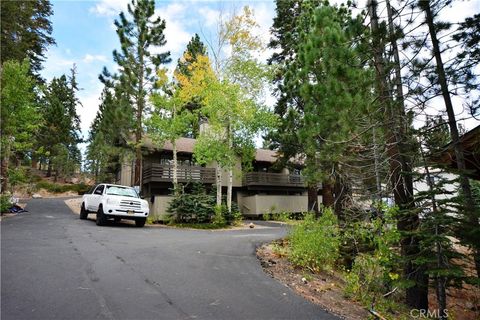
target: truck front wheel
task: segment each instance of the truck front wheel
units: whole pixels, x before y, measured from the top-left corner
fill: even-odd
[[[135,220],[135,223],[136,227],[143,227],[145,225],[146,219],[147,218],[139,218]]]
[[[106,221],[106,219],[105,215],[103,211],[103,207],[101,206],[100,206],[97,212],[96,219],[96,223],[98,226],[102,226],[105,225]]]

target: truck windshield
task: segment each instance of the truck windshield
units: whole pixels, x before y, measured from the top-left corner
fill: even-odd
[[[131,197],[138,198],[138,195],[134,189],[130,188],[115,186],[107,186],[106,194],[109,195],[114,195]]]

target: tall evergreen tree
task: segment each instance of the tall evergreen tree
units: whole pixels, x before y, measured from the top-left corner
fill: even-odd
[[[406,289],[406,301],[409,306],[421,309],[428,309],[428,279],[421,261],[417,260],[420,250],[419,238],[415,234],[419,227],[420,219],[418,214],[415,210],[413,183],[412,176],[412,157],[413,147],[411,143],[411,134],[403,102],[404,98],[400,96],[394,96],[391,91],[389,75],[391,71],[384,58],[387,42],[387,33],[380,22],[377,13],[377,0],[369,0],[368,4],[372,37],[372,62],[376,71],[376,93],[380,107],[384,110],[385,118],[383,122],[389,164],[390,182],[394,197],[395,203],[399,208],[397,227],[401,234],[401,254],[404,261],[404,277],[414,284]]]
[[[56,170],[55,179],[63,168],[58,167],[64,163],[55,157],[63,157],[70,161],[75,165],[80,165],[79,154],[77,144],[82,141],[80,134],[80,120],[76,108],[81,104],[76,96],[78,89],[76,81],[75,68],[72,68],[72,75],[68,78],[64,75],[58,78],[53,78],[45,90],[42,114],[44,121],[40,129],[38,138],[44,154],[48,160],[48,176],[52,175],[52,169]],[[55,161],[57,166],[53,167]]]
[[[118,83],[115,87],[112,83],[107,83],[104,88],[101,95],[99,109],[93,122],[90,127],[86,157],[87,157],[87,167],[90,172],[93,173],[97,181],[114,181],[114,177],[117,172],[119,163],[128,156],[128,149],[124,143],[129,140],[130,130],[133,125],[133,112],[125,94]]]
[[[192,73],[191,72],[192,64],[197,61],[198,57],[203,56],[207,56],[207,48],[201,40],[198,34],[195,34],[187,45],[187,47],[183,54],[181,58],[178,59],[177,66],[175,72],[176,75],[179,76],[191,77]],[[194,96],[192,101],[187,103],[185,107],[191,113],[197,115],[192,118],[191,128],[185,134],[189,136],[194,138],[198,136],[199,132],[199,122],[202,116],[198,113],[201,106],[198,102]]]
[[[55,44],[55,40],[51,37],[52,29],[51,22],[49,18],[53,13],[52,7],[49,0],[37,0],[25,1],[1,1],[0,5],[1,19],[0,17],[1,33],[1,45],[2,49],[1,60],[1,64],[9,60],[15,60],[20,62],[25,59],[29,60],[32,73],[38,77],[38,73],[42,68],[41,64],[45,59],[45,51],[49,45]]]
[[[31,152],[33,147],[33,137],[37,130],[41,119],[35,102],[34,81],[29,74],[29,65],[26,59],[23,63],[12,61],[5,62],[0,70],[1,88],[1,117],[0,121],[1,163],[1,191],[7,190],[8,186],[8,177],[9,161],[12,155],[18,152]]]
[[[299,84],[295,85],[291,83],[287,86],[284,81],[286,72],[291,65],[295,63],[298,57],[298,43],[300,43],[300,33],[307,32],[310,26],[310,16],[305,13],[321,4],[321,0],[310,1],[292,0],[276,0],[276,16],[273,23],[272,30],[273,37],[269,43],[269,47],[276,50],[268,62],[276,66],[276,74],[274,80],[276,87],[274,94],[278,98],[274,110],[281,120],[278,129],[274,130],[268,134],[266,138],[270,143],[270,147],[278,150],[282,156],[280,160],[283,166],[288,166],[288,160],[304,153],[303,146],[298,136],[298,132],[303,123],[302,121],[304,114],[304,102],[300,94]],[[313,211],[318,212],[318,185],[314,183],[308,184],[308,208]]]
[[[113,51],[114,60],[120,67],[119,75],[112,75],[105,71],[102,77],[104,81],[110,78],[120,86],[127,96],[135,117],[134,128],[135,139],[134,143],[135,155],[135,164],[133,185],[140,185],[142,158],[141,146],[143,134],[143,123],[144,115],[148,108],[147,97],[155,89],[156,75],[155,70],[162,64],[170,62],[170,52],[154,53],[152,49],[164,46],[166,42],[164,33],[165,27],[165,21],[159,17],[155,17],[155,9],[154,0],[132,0],[127,9],[131,20],[128,19],[124,12],[120,13],[119,19],[115,21],[116,30],[120,41],[121,47],[120,51]]]
[[[348,9],[344,6],[338,7],[323,5],[313,9],[312,23],[308,31],[301,34],[298,49],[298,58],[296,63],[290,65],[285,77],[285,84],[300,85],[300,95],[304,103],[302,124],[298,131],[299,139],[306,157],[306,166],[304,174],[310,186],[322,183],[324,190],[323,196],[330,197],[328,203],[333,206],[336,201],[333,188],[336,178],[334,173],[339,171],[338,161],[347,149],[347,143],[355,134],[356,129],[355,121],[361,113],[365,113],[370,102],[370,90],[372,82],[371,72],[364,64],[355,44],[354,34],[353,30],[358,26],[362,26],[361,21],[353,20]]]

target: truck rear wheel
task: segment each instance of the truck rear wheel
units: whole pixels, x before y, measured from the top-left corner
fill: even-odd
[[[80,219],[84,220],[87,219],[88,215],[88,211],[85,208],[84,202],[83,204],[82,202],[80,213]]]

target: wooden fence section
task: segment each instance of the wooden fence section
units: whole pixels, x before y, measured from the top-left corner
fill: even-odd
[[[177,174],[178,182],[182,183],[193,182],[198,182],[208,184],[215,184],[216,172],[215,168],[207,168],[199,166],[177,166]],[[152,163],[144,166],[143,171],[143,183],[154,182],[173,182],[173,165],[168,165],[156,164]]]
[[[249,172],[244,174],[243,185],[246,186],[272,186],[295,187],[305,187],[305,185],[303,177],[299,175],[286,174],[278,173],[256,172]]]

